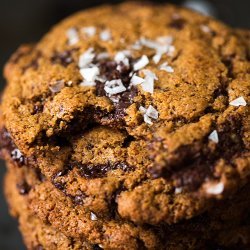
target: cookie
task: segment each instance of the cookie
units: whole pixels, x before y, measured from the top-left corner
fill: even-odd
[[[33,214],[30,210],[28,206],[28,200],[26,199],[26,195],[29,191],[30,187],[28,183],[24,182],[25,178],[31,180],[32,173],[29,178],[26,177],[21,177],[21,172],[16,175],[14,171],[8,171],[5,178],[5,182],[4,186],[5,192],[12,216],[17,217],[19,224],[19,228],[22,234],[27,249],[34,250],[43,250],[47,249],[62,250],[66,249],[73,250],[90,250],[95,248],[82,239],[77,241],[71,238],[67,237],[63,234],[54,229],[51,225],[44,223]]]
[[[183,221],[191,221],[211,211],[230,198],[237,200],[244,186],[248,185],[250,172],[249,115],[250,73],[248,31],[237,31],[216,20],[182,8],[166,4],[123,3],[115,6],[102,6],[73,15],[56,26],[37,44],[23,46],[11,57],[4,70],[7,85],[3,94],[0,111],[0,145],[2,157],[20,167],[35,169],[46,179],[29,192],[31,209],[44,221],[48,220],[59,231],[70,237],[85,237],[93,244],[103,244],[105,248],[120,248],[127,244],[131,248],[164,246],[165,242],[155,231],[156,227],[182,225]],[[46,206],[41,194],[49,200],[52,210]],[[81,213],[84,223],[77,225],[76,220]],[[91,213],[100,218],[97,222],[90,219]],[[175,237],[182,235],[177,229]]]
[[[6,197],[17,205],[20,201],[26,208],[26,210],[19,206],[12,206],[19,211],[19,222],[21,225],[21,229],[27,227],[26,223],[22,221],[22,216],[27,219],[27,213],[38,221],[37,217],[46,225],[51,225],[50,227],[55,228],[61,232],[74,242],[76,246],[82,246],[82,239],[86,240],[93,246],[98,246],[105,249],[205,249],[214,246],[247,248],[250,243],[249,233],[250,231],[250,215],[248,210],[250,203],[248,195],[249,185],[243,188],[235,198],[225,201],[212,210],[197,217],[172,226],[160,225],[156,227],[136,227],[129,223],[120,219],[108,221],[98,217],[92,211],[81,211],[78,205],[73,203],[71,199],[66,200],[62,193],[56,190],[51,183],[45,180],[41,175],[30,168],[24,167],[18,168],[14,165],[8,165],[9,169],[9,173],[7,179],[10,179],[6,185]],[[60,237],[55,235],[56,241],[61,242]],[[63,240],[61,244],[66,244],[68,241]]]

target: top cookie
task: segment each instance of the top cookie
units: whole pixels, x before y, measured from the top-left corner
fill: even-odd
[[[231,195],[246,183],[250,172],[249,155],[249,108],[250,80],[249,45],[248,32],[238,32],[211,18],[171,5],[142,5],[138,3],[127,3],[116,6],[104,6],[81,12],[67,19],[55,27],[37,45],[21,47],[9,61],[5,68],[5,76],[8,83],[4,92],[1,106],[3,130],[2,135],[5,143],[2,147],[9,149],[11,157],[21,164],[31,165],[40,169],[53,184],[84,207],[104,216],[111,216],[114,206],[121,218],[140,223],[158,224],[163,221],[171,224],[185,218],[193,217],[211,206],[215,198],[224,198]]]

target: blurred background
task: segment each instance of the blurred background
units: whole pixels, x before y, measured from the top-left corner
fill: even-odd
[[[2,69],[4,64],[10,56],[20,44],[34,42],[38,40],[42,35],[48,31],[51,26],[63,18],[81,9],[105,3],[117,3],[121,1],[75,0],[27,0],[23,1],[17,0],[0,0],[0,68],[1,72],[0,77],[0,89],[2,89],[5,83],[2,74]],[[170,2],[186,6],[216,17],[225,22],[235,27],[250,28],[250,17],[249,13],[250,7],[250,0],[206,0],[171,0],[169,1],[152,1],[155,2]],[[25,249],[23,245],[21,237],[17,229],[17,223],[9,216],[2,192],[2,185],[4,172],[5,172],[4,164],[1,160],[0,165],[0,246],[0,250],[21,250]]]

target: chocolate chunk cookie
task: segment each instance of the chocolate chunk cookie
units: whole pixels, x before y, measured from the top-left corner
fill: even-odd
[[[123,3],[115,6],[104,6],[77,13],[57,25],[37,44],[23,46],[11,57],[4,70],[7,85],[4,91],[0,108],[0,155],[26,175],[27,169],[34,169],[39,177],[31,186],[25,181],[18,184],[21,195],[27,195],[31,210],[42,220],[53,225],[56,231],[79,241],[83,236],[91,244],[101,245],[107,249],[128,247],[132,249],[164,247],[166,235],[158,232],[157,228],[177,228],[174,234],[178,241],[182,236],[184,248],[192,249],[192,239],[196,239],[191,232],[185,241],[184,233],[188,224],[207,213],[211,216],[212,211],[225,212],[220,204],[230,199],[236,200],[248,185],[250,172],[250,131],[249,120],[250,78],[249,31],[235,30],[209,17],[168,4]],[[213,231],[222,236],[223,226]],[[209,233],[199,244],[214,237]],[[229,229],[223,237],[230,237]]]
[[[249,211],[250,200],[248,195],[249,185],[247,185],[238,192],[236,197],[222,202],[215,208],[195,218],[188,220],[169,226],[163,224],[156,226],[139,227],[122,220],[106,220],[98,216],[91,211],[83,211],[79,209],[79,205],[68,199],[60,192],[55,189],[51,184],[32,168],[25,167],[19,168],[14,164],[9,164],[6,179],[5,190],[7,198],[11,206],[12,215],[18,216],[21,230],[29,246],[41,245],[45,249],[85,249],[93,249],[98,246],[101,249],[142,249],[146,248],[153,249],[205,249],[213,246],[234,247],[241,247],[240,250],[250,245],[250,240],[249,236],[250,230],[250,216]],[[23,183],[30,188],[28,192],[23,192]],[[28,236],[33,229],[32,237]]]
[[[94,249],[94,246],[88,244],[86,240],[79,240],[77,241],[64,235],[56,230],[50,225],[48,223],[44,223],[35,216],[33,212],[29,209],[27,197],[28,192],[26,190],[24,193],[23,182],[26,188],[27,186],[26,178],[29,182],[29,185],[34,185],[34,173],[28,172],[22,173],[19,171],[16,172],[12,170],[9,170],[5,178],[5,192],[8,203],[10,207],[10,211],[13,216],[18,218],[19,224],[19,228],[23,236],[24,241],[27,247],[27,249],[36,250],[52,249],[53,250],[63,250],[67,249],[72,250],[85,250]],[[28,173],[28,177],[26,174]]]

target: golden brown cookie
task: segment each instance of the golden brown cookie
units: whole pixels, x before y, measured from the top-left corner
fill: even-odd
[[[77,241],[72,238],[66,237],[63,233],[59,232],[52,227],[49,223],[44,223],[34,215],[34,213],[29,209],[28,205],[28,201],[26,195],[30,190],[30,182],[29,185],[24,178],[26,178],[31,182],[33,178],[33,174],[29,171],[29,176],[24,177],[20,171],[16,172],[12,170],[9,170],[5,178],[4,190],[10,209],[11,215],[18,218],[19,226],[21,232],[27,249],[32,250],[63,250],[67,249],[72,250],[89,250],[94,249],[93,245],[88,244],[86,240],[79,240]]]
[[[125,3],[117,6],[104,6],[78,13],[57,25],[37,44],[23,46],[14,54],[5,67],[6,86],[1,103],[1,155],[8,161],[14,160],[18,166],[25,165],[38,170],[45,176],[46,181],[30,192],[35,195],[31,202],[40,217],[49,218],[56,228],[73,237],[77,237],[83,233],[94,242],[103,241],[106,230],[110,236],[114,231],[121,232],[110,241],[106,238],[107,247],[121,246],[126,242],[137,248],[141,242],[148,248],[160,244],[154,236],[147,241],[141,234],[147,224],[151,228],[172,225],[194,218],[216,207],[224,200],[239,194],[239,190],[249,182],[250,166],[250,138],[249,115],[250,73],[248,32],[237,31],[213,19],[185,9],[166,4],[161,5],[133,3]],[[64,213],[83,214],[84,219],[90,211],[103,220],[95,239],[90,235],[96,233],[90,225],[95,224],[86,219],[88,231],[72,219],[68,221],[45,206],[44,201],[38,199],[40,193],[44,193],[54,209]],[[149,229],[145,234],[154,235]]]
[[[92,211],[84,211],[79,210],[79,206],[68,199],[54,187],[38,172],[31,168],[25,167],[19,168],[15,165],[9,163],[5,187],[5,192],[11,208],[11,213],[19,218],[20,229],[24,236],[25,241],[28,246],[42,245],[44,249],[62,249],[68,245],[68,249],[81,249],[82,246],[88,249],[97,248],[114,249],[198,249],[218,246],[225,247],[247,247],[250,243],[249,233],[250,229],[249,221],[250,217],[249,210],[250,201],[248,196],[249,184],[238,193],[236,198],[230,199],[207,212],[193,219],[185,221],[172,226],[160,225],[156,227],[136,227],[128,222],[117,219],[108,221],[98,217]]]

